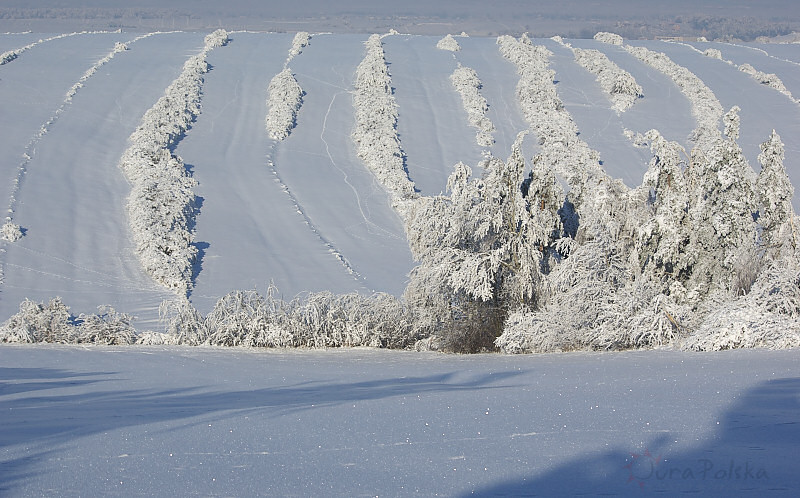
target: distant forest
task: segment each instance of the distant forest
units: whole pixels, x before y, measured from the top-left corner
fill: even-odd
[[[351,32],[365,33],[384,32],[393,29],[408,33],[438,35],[463,32],[478,36],[519,35],[525,31],[534,37],[564,36],[571,38],[590,38],[599,31],[611,31],[630,39],[652,39],[658,37],[704,37],[709,40],[752,41],[760,37],[777,37],[800,31],[800,14],[791,0],[769,0],[757,3],[740,0],[675,0],[665,4],[651,2],[567,0],[556,2],[536,0],[500,0],[490,3],[471,0],[445,0],[434,3],[417,0],[410,0],[396,6],[395,2],[350,0],[341,3],[312,0],[293,3],[234,0],[221,4],[215,2],[179,0],[170,3],[168,8],[161,2],[145,0],[130,8],[118,1],[104,0],[81,2],[81,7],[68,8],[68,2],[42,1],[32,8],[25,2],[9,0],[0,9],[0,31],[45,31],[49,29],[124,29],[133,30],[178,29],[188,30],[218,28],[275,31],[323,30],[342,33]]]

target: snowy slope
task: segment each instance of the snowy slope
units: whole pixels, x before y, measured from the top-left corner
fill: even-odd
[[[354,125],[353,74],[364,55],[366,36],[319,34],[288,65],[305,93],[294,128],[284,141],[270,140],[265,128],[267,85],[282,68],[291,44],[292,34],[232,33],[230,44],[209,53],[210,71],[204,75],[200,113],[175,148],[199,183],[195,190],[200,206],[194,222],[195,246],[200,250],[190,300],[205,313],[220,296],[234,289],[264,289],[272,281],[286,298],[307,291],[402,293],[413,264],[400,217],[391,208],[388,194],[356,154],[351,134]],[[161,33],[139,40],[98,68],[68,102],[64,94],[119,43],[133,40],[137,35],[127,33],[81,34],[54,39],[35,46],[0,68],[0,193],[26,234],[22,241],[1,244],[0,320],[8,318],[26,296],[39,302],[58,295],[79,314],[106,303],[139,317],[139,328],[154,328],[157,305],[172,294],[150,281],[137,264],[124,207],[130,188],[116,165],[140,119],[181,71],[183,63],[202,48],[203,33]],[[516,94],[518,78],[515,67],[500,55],[495,38],[456,37],[462,49],[453,53],[436,48],[439,37],[392,35],[382,39],[398,111],[397,130],[409,176],[422,196],[442,193],[454,164],[461,160],[474,168],[482,156],[460,98],[448,78],[459,63],[473,69],[480,78],[496,142],[486,150],[505,159],[518,132],[529,128],[522,116]],[[558,95],[580,130],[580,138],[599,151],[606,172],[632,186],[638,185],[650,159],[648,150],[635,147],[623,134],[625,129],[643,133],[652,128],[690,148],[689,135],[696,126],[688,100],[673,81],[618,47],[591,40],[564,40],[576,47],[598,49],[635,78],[645,94],[627,111],[617,116],[593,75],[577,65],[570,50],[553,40],[535,40],[555,53],[549,65],[556,73]],[[715,93],[724,107],[741,106],[741,142],[754,169],[759,145],[775,127],[786,143],[786,166],[796,185],[800,179],[800,116],[797,104],[726,63],[709,58],[686,45],[657,42],[630,42],[663,51],[699,76]],[[724,57],[779,75],[790,89],[800,85],[793,46],[764,46],[772,58],[758,50],[717,43]],[[7,51],[49,35],[0,35],[0,45]],[[528,160],[538,150],[538,137],[530,134],[523,148]]]
[[[145,495],[308,496],[479,496],[693,494],[708,496],[797,496],[800,489],[795,457],[800,438],[797,423],[800,364],[797,351],[740,350],[717,353],[642,352],[520,356],[476,355],[466,356],[359,350],[261,352],[204,348],[90,347],[0,346],[0,494],[11,497],[48,495],[115,496]]]

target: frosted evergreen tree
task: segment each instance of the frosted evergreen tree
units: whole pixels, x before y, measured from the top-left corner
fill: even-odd
[[[760,145],[761,152],[758,157],[761,169],[756,182],[756,191],[760,208],[759,213],[759,223],[762,227],[762,238],[764,245],[769,248],[779,246],[788,241],[793,249],[796,247],[796,236],[793,221],[793,210],[791,202],[794,190],[783,164],[784,156],[784,146],[779,135],[773,130],[768,140]]]
[[[754,174],[734,137],[738,136],[738,116],[734,107],[725,117],[725,131],[727,138],[709,139],[705,148],[696,147],[693,151],[689,174],[692,187],[690,198],[693,202],[689,212],[692,226],[689,252],[699,257],[692,269],[693,287],[702,294],[715,290],[729,289],[735,293],[746,292],[752,282],[739,281],[734,274],[737,268],[747,264],[755,252],[756,228],[753,216],[757,209],[754,186]]]
[[[439,328],[443,329],[445,347],[456,351],[472,351],[491,346],[493,340],[500,332],[508,312],[518,308],[530,308],[535,306],[542,275],[543,251],[551,245],[558,231],[555,196],[556,186],[547,184],[553,177],[524,177],[525,162],[520,150],[524,132],[517,137],[507,162],[491,157],[483,162],[484,177],[473,179],[471,169],[462,163],[457,164],[448,181],[449,195],[430,199],[417,210],[408,230],[412,251],[421,264],[414,270],[405,296],[412,305],[437,309],[435,313],[444,318]],[[533,206],[530,202],[531,195],[535,196]]]

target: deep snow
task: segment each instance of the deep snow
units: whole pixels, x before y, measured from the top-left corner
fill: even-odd
[[[742,350],[713,353],[662,351],[505,356],[491,354],[463,356],[361,349],[318,351],[262,351],[216,348],[28,346],[0,346],[0,494],[7,496],[74,495],[97,496],[147,495],[304,496],[620,495],[693,493],[705,496],[796,496],[800,490],[795,453],[800,442],[797,417],[800,406],[800,363],[797,351]]]

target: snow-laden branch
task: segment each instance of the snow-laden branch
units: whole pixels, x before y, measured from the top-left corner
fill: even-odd
[[[489,107],[485,98],[481,95],[480,91],[482,84],[476,72],[471,68],[459,65],[450,77],[451,82],[460,95],[470,123],[474,127],[478,129],[476,137],[478,145],[485,146],[491,146],[494,142],[492,135],[495,129],[494,125],[486,115]]]
[[[628,110],[637,100],[643,96],[641,87],[632,75],[615,64],[604,54],[598,50],[574,48],[570,47],[573,51],[576,62],[594,75],[603,90],[608,94],[612,104],[612,108],[619,114]]]
[[[195,196],[193,189],[197,183],[190,175],[180,158],[170,153],[199,113],[203,76],[208,70],[206,58],[210,51],[227,43],[228,37],[226,30],[218,30],[205,37],[205,45],[201,52],[187,60],[180,75],[165,91],[164,95],[145,113],[139,126],[129,139],[131,145],[123,154],[119,164],[132,188],[127,207],[129,221],[137,253],[145,271],[161,284],[184,295],[191,287],[192,269],[197,253],[191,228],[195,210]]]
[[[391,79],[387,66],[380,36],[374,33],[367,41],[365,57],[356,69],[354,98],[355,116],[355,127],[352,135],[358,155],[392,196],[393,207],[405,218],[406,212],[405,201],[416,197],[414,184],[407,175],[404,163],[405,158],[397,132],[397,106],[392,92]]]
[[[289,136],[291,129],[295,126],[297,114],[302,104],[303,91],[288,67],[273,77],[269,85],[267,106],[268,110],[266,124],[270,137],[276,140],[282,140]]]
[[[676,63],[665,54],[660,52],[656,52],[640,46],[623,45],[623,48],[638,59],[671,78],[690,102],[693,116],[697,122],[697,126],[692,135],[692,140],[705,147],[719,137],[719,131],[718,127],[723,115],[723,107],[710,88],[704,84],[702,80],[686,68]]]
[[[460,51],[461,48],[457,41],[450,33],[437,42],[437,49],[445,50],[453,52]]]

